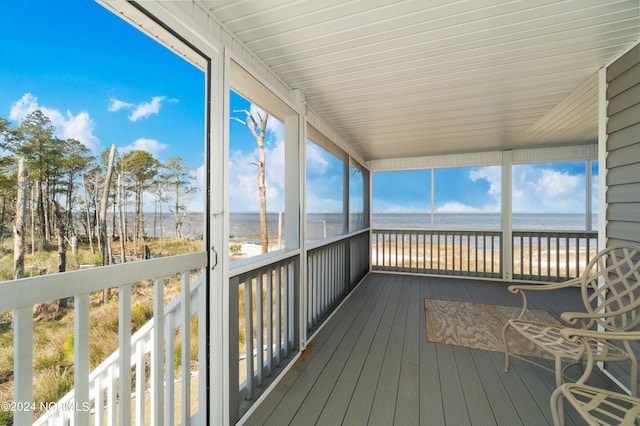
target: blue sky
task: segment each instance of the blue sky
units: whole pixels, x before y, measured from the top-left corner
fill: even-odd
[[[586,175],[586,162],[570,162],[568,163],[523,164],[513,165],[513,211],[519,213],[585,213]],[[501,210],[501,172],[498,166],[444,169],[436,169],[434,175],[434,211],[446,213],[495,213]],[[426,170],[374,173],[373,182],[373,212],[389,211],[400,212],[422,212],[431,210],[431,170]],[[592,196],[592,210],[597,211],[597,198],[598,180],[596,162],[593,162]]]
[[[3,2],[0,18],[0,44],[4,58],[0,63],[0,116],[8,119],[16,126],[24,116],[36,109],[41,109],[56,126],[59,137],[79,139],[97,155],[114,143],[121,153],[133,149],[149,150],[160,162],[174,156],[182,156],[197,177],[201,176],[204,154],[204,73],[162,46],[93,1],[69,0],[58,2],[26,0]]]
[[[182,156],[197,178],[198,186],[203,187],[204,96],[205,78],[204,73],[94,2],[85,0],[45,1],[24,0],[3,2],[3,12],[0,16],[0,45],[4,58],[0,63],[0,116],[9,119],[14,126],[29,112],[40,108],[52,120],[62,138],[77,138],[97,154],[114,143],[122,153],[132,149],[146,149],[162,162],[173,156]],[[519,165],[514,168],[514,212],[584,212],[584,164],[563,164]],[[452,212],[498,212],[500,207],[500,173],[497,167],[435,170],[435,211]],[[373,211],[428,211],[430,207],[431,171],[414,171],[373,174]],[[256,145],[247,128],[232,120],[230,124],[230,211],[258,211]],[[341,163],[329,153],[312,144],[307,147],[307,209],[315,212],[342,211]],[[266,139],[268,211],[282,211],[284,204],[284,152],[282,123],[271,119]],[[256,113],[259,108],[232,92],[230,110],[246,109]],[[194,200],[191,207],[200,211],[201,200]]]

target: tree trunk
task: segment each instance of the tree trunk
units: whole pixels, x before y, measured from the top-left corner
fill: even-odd
[[[44,198],[43,190],[42,185],[42,181],[39,181],[36,190],[38,218],[40,227],[41,244],[42,248],[46,250],[48,249],[48,245],[46,223],[45,215]]]
[[[113,171],[113,164],[115,156],[116,146],[112,145],[109,156],[102,197],[100,202],[99,219],[99,232],[101,244],[101,248],[103,259],[103,265],[108,265],[112,263],[110,255],[109,241],[107,237],[107,228],[106,223],[107,205],[110,187],[110,183]],[[111,289],[108,288],[103,291],[103,302],[107,302],[111,295]]]
[[[24,278],[24,238],[26,214],[27,182],[27,169],[26,160],[20,158],[18,168],[18,174],[17,187],[18,187],[16,203],[16,215],[13,234],[14,240],[14,279]]]
[[[108,265],[112,263],[109,254],[107,232],[107,206],[110,188],[110,183],[113,172],[113,164],[115,156],[115,145],[112,145],[109,156],[103,191],[100,203],[99,214],[99,232],[101,245],[101,249],[103,257],[103,265]]]
[[[267,112],[262,116],[258,113],[260,120],[260,125],[248,110],[235,111],[242,112],[247,116],[247,120],[243,121],[234,117],[233,119],[245,125],[251,132],[258,146],[259,158],[258,162],[254,163],[258,168],[258,179],[260,218],[261,248],[262,253],[267,253],[269,244],[268,239],[266,199],[265,164],[264,140],[266,133],[269,116]]]
[[[2,212],[0,215],[0,238],[4,238],[4,229],[6,213],[6,209],[7,203],[6,198],[3,198],[2,207]],[[3,247],[1,243],[0,246],[0,256],[2,253]]]
[[[74,228],[73,217],[72,210],[73,212],[73,181],[74,177],[71,172],[69,175],[69,182],[67,188],[67,199],[66,201],[67,217],[66,219],[67,227],[70,231],[71,235],[75,235],[76,233]]]
[[[261,146],[260,153],[261,160],[258,166],[259,189],[260,211],[260,221],[261,243],[261,249],[262,253],[268,253],[268,231],[267,226],[266,203],[266,188],[265,181],[264,158],[264,148]]]
[[[134,246],[136,255],[138,253],[138,249],[143,246],[144,234],[144,226],[143,203],[143,190],[142,184],[136,184],[136,215],[135,236],[136,242]]]
[[[45,250],[49,249],[52,236],[52,223],[51,219],[50,202],[51,192],[49,187],[50,183],[48,177],[45,181],[45,187],[43,197],[43,202],[44,222],[43,226],[45,231],[44,234],[44,241],[43,245]]]
[[[267,253],[269,244],[268,239],[267,219],[266,208],[266,193],[265,170],[265,163],[264,140],[266,120],[264,120],[261,134],[256,139],[258,146],[259,153],[258,172],[258,177],[260,217],[261,247],[262,253]]]
[[[35,257],[35,207],[34,209],[35,203],[35,190],[32,185],[31,196],[31,255]]]
[[[122,204],[122,192],[121,175],[118,175],[117,191],[117,195],[116,204],[117,204],[119,229],[121,252],[121,263],[126,263],[126,239],[124,223],[124,218]]]
[[[59,206],[58,202],[54,201],[53,203],[54,209],[54,213],[56,225],[56,235],[58,246],[59,261],[58,266],[58,272],[66,272],[66,257],[65,234],[65,227],[64,222]]]
[[[58,272],[66,272],[66,257],[65,234],[65,227],[63,218],[59,208],[59,204],[55,201],[53,203],[55,221],[56,223],[56,235],[58,247],[59,262],[58,265]],[[72,298],[63,298],[58,300],[58,311],[66,310]]]
[[[82,176],[82,183],[84,190],[84,195],[86,211],[87,233],[89,243],[91,251],[91,253],[95,255],[95,251],[93,246],[92,235],[92,230],[90,216],[90,209],[88,193],[84,174]]]
[[[98,176],[97,172],[94,176],[94,202],[95,210],[94,208],[95,229],[98,248],[99,246],[102,250],[102,245],[100,231],[99,226],[100,228],[99,221],[100,221],[99,216],[99,210],[100,202],[98,192]],[[104,262],[104,256],[103,258],[103,264]]]

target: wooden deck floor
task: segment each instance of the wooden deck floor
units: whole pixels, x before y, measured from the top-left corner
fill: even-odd
[[[423,299],[428,298],[455,300],[511,306],[520,306],[520,297],[509,293],[504,283],[448,278],[415,277],[384,274],[370,274],[316,336],[302,356],[245,423],[252,425],[264,424],[273,425],[365,425],[471,425],[537,425],[552,424],[548,398],[554,388],[553,374],[517,359],[513,360],[510,373],[503,372],[504,357],[501,353],[427,342]],[[576,289],[570,289],[552,299],[530,299],[531,306],[544,309],[557,316],[559,312],[577,308],[578,295],[570,295]],[[588,383],[603,387],[613,387],[612,383],[599,374],[594,374]],[[567,409],[567,424],[582,424],[576,413]]]

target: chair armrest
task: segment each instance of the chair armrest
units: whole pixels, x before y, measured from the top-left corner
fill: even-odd
[[[520,291],[542,291],[559,289],[568,287],[576,285],[581,283],[581,278],[577,277],[560,283],[548,284],[530,285],[532,284],[524,285],[510,285],[507,290],[515,294]]]
[[[578,321],[587,319],[590,320],[606,317],[606,313],[598,313],[576,312],[563,312],[560,317],[562,321],[568,324],[575,325]]]
[[[613,312],[562,312],[561,317],[562,321],[572,325],[577,323],[578,321],[587,319],[588,320],[596,320],[604,318],[620,316],[623,312],[624,313],[632,311],[637,308],[633,306],[630,306],[625,309],[623,309]],[[590,329],[590,327],[582,327],[586,329]]]
[[[612,340],[640,340],[640,331],[615,332],[579,329],[567,327],[560,330],[561,336],[566,340],[575,342],[580,338],[590,338]]]

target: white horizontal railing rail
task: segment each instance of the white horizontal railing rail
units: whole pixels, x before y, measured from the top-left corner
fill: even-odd
[[[38,420],[38,424],[106,424],[130,424],[132,413],[136,424],[144,424],[147,358],[151,372],[149,389],[150,413],[150,424],[174,424],[176,415],[174,411],[175,388],[176,330],[182,329],[180,347],[182,385],[180,421],[183,425],[205,420],[205,374],[200,374],[198,385],[198,409],[192,419],[190,382],[191,370],[191,319],[194,314],[204,312],[204,271],[195,276],[192,271],[203,270],[207,263],[206,252],[190,254],[17,280],[0,283],[0,312],[14,310],[14,402],[28,409],[14,412],[14,424],[30,424],[33,419],[33,328],[33,306],[53,300],[74,297],[74,390],[61,401],[50,406],[46,416]],[[118,288],[119,336],[119,350],[93,372],[89,373],[89,293],[110,288]],[[131,331],[131,285],[144,280],[153,280],[153,320],[132,336]],[[177,274],[181,275],[181,294],[168,305],[164,305],[164,279]],[[205,353],[205,321],[201,319],[198,323],[198,369],[204,372]],[[132,412],[131,397],[126,396],[135,396],[135,408]],[[131,373],[134,366],[135,376]]]
[[[502,259],[501,255],[502,239],[502,231],[476,230],[442,230],[420,229],[407,230],[401,229],[374,229],[372,233],[372,270],[435,274],[459,275],[492,278],[502,278]]]

